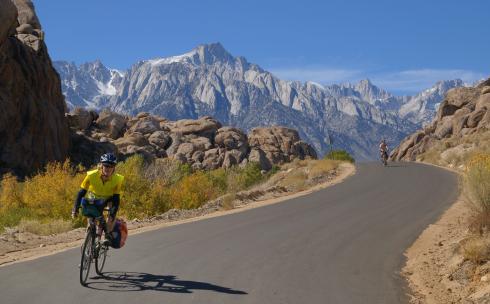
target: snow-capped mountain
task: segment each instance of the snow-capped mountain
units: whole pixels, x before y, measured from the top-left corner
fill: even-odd
[[[109,69],[102,64],[99,60],[91,63],[84,63],[78,67],[73,63],[62,61],[54,61],[53,65],[60,75],[62,83],[62,90],[65,96],[66,102],[69,108],[79,106],[83,107],[96,108],[104,107],[107,103],[110,96],[116,95],[117,91],[116,88],[120,83],[125,74],[115,69]]]
[[[395,145],[406,135],[414,131],[434,113],[434,105],[441,100],[445,91],[461,83],[457,81],[439,83],[436,90],[410,97],[397,97],[375,86],[368,79],[355,84],[345,84],[325,86],[312,82],[301,83],[282,80],[242,57],[234,57],[225,50],[220,43],[206,45],[202,45],[183,55],[147,60],[136,63],[124,74],[104,67],[100,62],[88,63],[78,67],[65,62],[56,62],[55,66],[60,73],[68,105],[102,108],[107,107],[118,112],[133,114],[143,111],[173,119],[194,118],[205,115],[211,115],[227,125],[233,125],[249,131],[253,127],[268,125],[283,125],[298,129],[302,138],[313,144],[320,154],[329,150],[329,139],[333,140],[334,147],[347,149],[359,159],[372,159],[377,157],[377,143],[382,136]]]
[[[428,124],[433,118],[441,101],[442,101],[447,91],[453,88],[458,87],[465,86],[462,80],[458,79],[457,80],[441,81],[437,82],[434,86],[410,98],[407,102],[402,104],[398,112],[401,117],[418,124]]]

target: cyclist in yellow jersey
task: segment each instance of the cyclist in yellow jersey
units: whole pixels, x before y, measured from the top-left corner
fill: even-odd
[[[83,204],[84,215],[95,217],[102,215],[102,211],[104,207],[109,206],[109,217],[107,222],[109,232],[111,231],[119,206],[121,192],[124,179],[122,175],[115,173],[115,166],[117,163],[117,159],[112,153],[108,153],[101,156],[98,168],[99,169],[88,171],[86,176],[81,185],[81,188],[77,195],[72,211],[72,217],[75,218],[78,214],[82,200],[90,202],[90,206]],[[86,195],[88,199],[84,199]]]

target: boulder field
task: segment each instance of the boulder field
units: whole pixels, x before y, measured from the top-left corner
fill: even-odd
[[[123,158],[136,154],[141,154],[147,159],[163,158],[169,157],[190,165],[197,170],[203,169],[210,170],[222,167],[229,168],[235,165],[244,165],[251,161],[259,164],[263,170],[270,170],[273,165],[277,165],[297,159],[316,158],[316,153],[313,147],[300,139],[297,131],[289,128],[276,126],[252,129],[248,135],[240,129],[228,126],[224,126],[217,120],[209,116],[205,116],[198,119],[187,119],[172,121],[145,113],[140,113],[134,117],[126,116],[107,110],[98,113],[81,108],[76,108],[67,115],[72,132],[72,146],[70,154],[73,161],[88,165],[94,164],[101,153],[111,151]]]

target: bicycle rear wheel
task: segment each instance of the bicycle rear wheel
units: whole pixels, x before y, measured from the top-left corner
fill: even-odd
[[[85,286],[90,270],[90,268],[93,256],[94,237],[94,233],[90,227],[87,231],[87,236],[86,236],[82,251],[80,267],[80,281],[81,285]]]
[[[108,250],[107,246],[101,245],[99,246],[98,252],[95,259],[95,266],[96,272],[98,275],[102,275],[103,268],[105,264],[107,256],[107,252]]]

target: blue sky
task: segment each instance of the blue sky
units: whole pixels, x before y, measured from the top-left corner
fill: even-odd
[[[46,39],[52,59],[73,61],[78,64],[99,59],[107,66],[124,70],[139,60],[176,55],[186,52],[203,43],[220,42],[231,54],[244,57],[284,79],[318,82],[324,84],[356,81],[368,77],[377,85],[397,94],[409,94],[430,86],[437,80],[460,78],[469,83],[490,75],[490,1],[482,0],[456,1],[448,0],[375,1],[319,1],[303,0],[299,1],[193,0],[179,1],[167,0],[83,0],[34,0],[37,12],[46,34]]]

